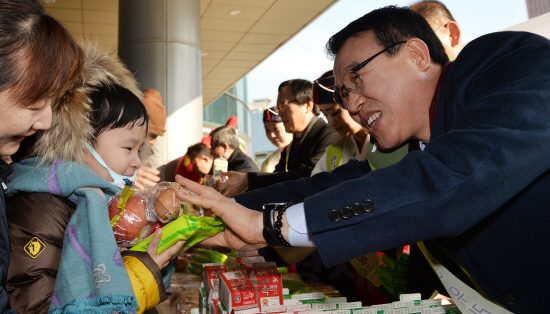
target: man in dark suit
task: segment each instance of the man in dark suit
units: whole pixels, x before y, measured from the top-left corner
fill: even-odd
[[[480,292],[513,313],[543,313],[547,311],[544,302],[550,270],[545,263],[550,257],[549,237],[550,171],[550,41],[534,34],[519,32],[503,32],[486,35],[470,42],[452,64],[448,63],[443,47],[425,20],[407,8],[385,7],[361,17],[333,36],[327,45],[329,51],[336,55],[334,67],[338,100],[362,126],[372,134],[383,148],[395,147],[407,140],[419,140],[422,151],[411,152],[397,164],[371,172],[367,163],[353,160],[333,171],[236,196],[236,202],[224,198],[215,191],[178,179],[200,195],[190,197],[178,196],[212,209],[228,226],[225,232],[207,240],[204,244],[218,244],[232,247],[277,245],[285,241],[298,246],[316,246],[325,265],[330,266],[366,253],[428,239],[466,271]],[[273,230],[267,219],[265,226],[262,213],[245,208],[260,210],[263,204],[282,201],[303,202],[288,208],[282,215],[275,232],[282,236],[275,241],[262,229]],[[467,301],[469,296],[451,295]]]
[[[259,167],[254,160],[248,156],[240,149],[238,136],[235,129],[229,126],[222,126],[217,128],[212,132],[211,149],[211,154],[214,158],[223,157],[228,161],[228,171],[233,171],[243,173],[259,171]]]
[[[301,79],[293,79],[281,83],[278,89],[277,108],[284,125],[286,132],[294,134],[292,142],[282,151],[280,160],[273,173],[256,172],[245,175],[233,172],[227,172],[228,181],[216,187],[219,191],[223,191],[223,195],[231,197],[246,190],[252,190],[269,186],[282,182],[310,176],[311,172],[320,158],[324,153],[327,147],[338,139],[339,135],[319,117],[320,111],[318,107],[313,101],[313,84],[309,81]]]

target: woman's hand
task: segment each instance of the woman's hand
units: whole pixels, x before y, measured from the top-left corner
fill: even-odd
[[[226,172],[222,171],[220,173],[226,177],[226,182],[218,182],[213,186],[217,191],[221,191],[223,195],[228,197],[232,197],[237,194],[244,192],[248,187],[248,175],[245,173],[230,171]]]
[[[157,251],[159,242],[160,242],[162,233],[162,229],[155,230],[155,232],[153,237],[147,247],[147,252],[159,267],[161,269],[167,266],[170,261],[173,257],[184,245],[185,241],[179,241],[161,253],[157,255]]]
[[[200,185],[177,174],[175,181],[198,195],[192,195],[181,192],[175,193],[179,199],[201,206],[206,209],[210,209],[225,222],[227,226],[224,232],[219,233],[212,237],[204,240],[200,243],[206,245],[223,246],[238,250],[253,250],[267,246],[262,234],[263,224],[263,217],[262,213],[248,209],[221,194],[212,188]]]

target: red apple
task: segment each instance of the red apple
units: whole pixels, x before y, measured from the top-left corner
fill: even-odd
[[[151,221],[147,219],[146,206],[146,202],[144,198],[133,194],[129,199],[126,204],[124,213],[113,228],[113,230],[117,244],[120,246],[126,247],[134,245],[147,237],[153,233],[156,221]],[[120,198],[120,193],[111,198],[108,204],[110,220],[121,211],[117,206]]]

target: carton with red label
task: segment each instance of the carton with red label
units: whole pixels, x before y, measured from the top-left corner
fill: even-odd
[[[238,257],[247,257],[256,256],[260,256],[258,250],[255,250],[251,251],[238,251],[237,254]]]
[[[219,290],[219,274],[228,271],[227,265],[225,265],[218,263],[208,263],[203,265],[203,280],[205,288],[206,293],[209,298],[209,301],[212,301],[211,295],[211,291],[215,291]]]
[[[247,276],[249,275],[251,270],[252,270],[252,265],[256,263],[265,262],[265,260],[263,256],[254,256],[250,257],[237,257],[235,265],[235,270],[242,270]]]
[[[258,307],[257,291],[250,281],[250,278],[246,277],[242,271],[235,271],[233,272],[227,272],[220,274],[220,299],[229,313],[233,310],[240,310]]]
[[[275,306],[283,305],[283,294],[282,279],[281,275],[277,269],[272,263],[258,263],[253,266],[253,269],[250,275],[250,280],[257,289],[258,294],[260,311],[266,313],[268,308]]]
[[[209,314],[218,314],[218,308],[217,304],[220,302],[219,298],[216,298],[212,300],[213,301],[209,303]]]

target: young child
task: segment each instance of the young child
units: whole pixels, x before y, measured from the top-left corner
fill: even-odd
[[[141,165],[139,153],[146,141],[148,118],[145,108],[136,94],[118,84],[123,83],[135,90],[135,80],[128,83],[129,73],[120,69],[120,64],[100,65],[102,75],[97,75],[89,64],[91,59],[89,54],[81,82],[101,84],[85,86],[77,83],[64,94],[66,106],[60,106],[70,111],[81,101],[88,102],[78,110],[88,123],[86,132],[65,126],[74,124],[60,109],[57,127],[64,130],[58,134],[86,135],[86,138],[73,138],[74,143],[60,143],[56,145],[43,145],[49,134],[43,134],[38,140],[38,156],[14,163],[12,175],[9,179],[8,206],[11,248],[14,253],[8,272],[8,289],[11,300],[17,300],[11,305],[22,313],[85,313],[128,313],[141,312],[156,305],[167,298],[161,268],[165,268],[174,254],[183,246],[181,242],[156,256],[156,248],[161,236],[158,230],[147,252],[120,251],[116,244],[110,223],[107,204],[110,197],[121,190],[126,182],[135,180],[136,171]],[[66,152],[64,146],[71,148],[80,147],[81,152]],[[73,97],[80,93],[88,97]],[[65,158],[50,159],[66,154]],[[172,274],[167,267],[166,277]]]

